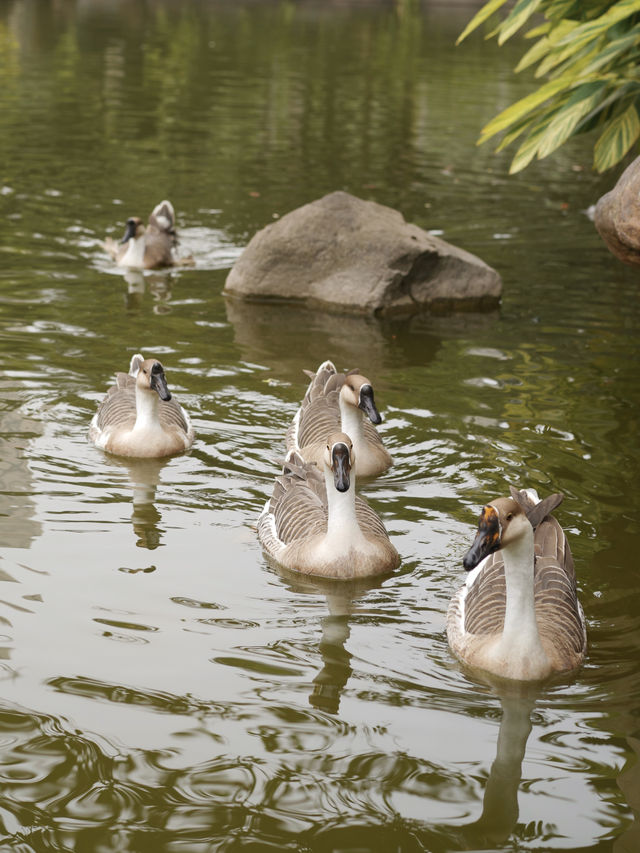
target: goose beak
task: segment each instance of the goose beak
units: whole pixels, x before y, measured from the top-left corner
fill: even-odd
[[[331,450],[332,457],[335,488],[339,491],[344,492],[348,491],[350,484],[350,475],[351,463],[349,451],[346,445],[341,443],[336,443]]]
[[[158,393],[161,400],[166,401],[171,400],[171,394],[168,388],[163,368],[157,361],[151,369],[150,388]]]
[[[120,242],[122,244],[126,243],[131,238],[135,237],[137,226],[136,222],[132,219],[129,219],[126,224],[125,232]]]
[[[382,420],[381,416],[378,411],[374,399],[374,394],[371,385],[363,385],[361,388],[359,398],[359,407],[369,418],[372,423],[376,425],[380,424]]]
[[[482,560],[492,553],[499,549],[501,540],[501,532],[498,514],[492,505],[488,505],[483,508],[480,518],[477,534],[473,543],[463,558],[463,566],[467,572],[477,567]]]

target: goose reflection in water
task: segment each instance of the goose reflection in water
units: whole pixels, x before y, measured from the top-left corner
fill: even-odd
[[[108,461],[112,464],[125,469],[128,473],[132,489],[132,509],[131,520],[138,547],[153,550],[160,545],[164,531],[159,525],[162,516],[155,504],[156,492],[162,470],[171,460],[167,458],[143,458],[109,457]]]
[[[292,592],[300,594],[324,595],[329,615],[321,616],[319,621],[322,633],[318,648],[322,662],[322,667],[313,679],[309,700],[310,705],[319,710],[333,714],[338,713],[343,692],[353,671],[351,664],[352,655],[346,647],[351,631],[350,619],[358,609],[358,600],[370,590],[380,587],[388,577],[372,577],[346,581],[299,574],[283,568],[271,560],[267,561],[277,571]]]
[[[492,850],[503,849],[518,826],[519,809],[518,794],[522,778],[522,767],[528,739],[532,729],[531,715],[541,691],[540,685],[521,682],[510,682],[494,679],[482,672],[479,677],[498,696],[502,710],[496,746],[496,755],[487,778],[483,796],[482,812],[478,818],[464,825],[432,824],[425,832],[423,840],[435,848],[449,851]]]
[[[526,750],[527,741],[532,729],[531,715],[540,691],[539,685],[520,683],[502,683],[494,688],[501,704],[502,712],[497,740],[496,755],[491,767],[484,792],[482,813],[478,819],[463,828],[463,835],[468,843],[477,848],[491,848],[506,842],[517,825],[519,813],[518,792],[522,777],[522,764]]]
[[[167,272],[149,273],[145,274],[138,270],[128,269],[124,274],[124,278],[127,284],[127,291],[125,295],[125,303],[127,310],[137,310],[141,308],[146,290],[152,295],[154,301],[153,312],[157,314],[166,314],[172,311],[171,305],[172,289],[174,276]]]

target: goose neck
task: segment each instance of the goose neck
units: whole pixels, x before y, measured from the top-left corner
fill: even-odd
[[[347,434],[351,439],[355,447],[363,436],[363,414],[361,410],[353,405],[344,401],[340,395],[339,403],[341,418],[341,431]]]
[[[506,604],[503,634],[503,642],[515,650],[520,649],[529,651],[542,649],[536,620],[534,590],[534,548],[533,529],[503,549],[506,590]]]
[[[142,389],[136,386],[136,421],[134,427],[135,431],[161,428],[159,420],[159,399],[158,394],[154,391]]]
[[[328,509],[327,532],[328,537],[351,535],[361,535],[356,516],[355,503],[355,477],[353,471],[351,471],[349,488],[344,492],[338,491],[335,486],[333,472],[325,465],[325,479]]]

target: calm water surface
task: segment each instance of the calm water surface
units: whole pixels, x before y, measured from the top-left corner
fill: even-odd
[[[507,158],[474,146],[481,125],[529,85],[510,74],[519,50],[477,40],[452,47],[472,10],[462,4],[273,2],[4,2],[0,7],[0,336],[0,539],[0,762],[2,851],[261,851],[638,850],[640,798],[640,599],[638,581],[638,275],[609,256],[584,212],[615,179],[591,174],[589,144],[576,145],[515,178],[506,178]],[[252,234],[279,215],[337,188],[399,208],[408,219],[483,257],[504,276],[504,303],[492,314],[376,321],[313,315],[291,308],[224,303],[221,292],[228,270]],[[383,518],[404,561],[395,576],[352,588],[283,574],[267,563],[256,540],[255,522],[283,453],[283,434],[306,388],[303,371],[326,359],[365,371],[374,381],[394,468],[361,488]],[[443,626],[448,599],[463,579],[462,562],[480,504],[505,492],[510,482],[566,493],[558,515],[571,539],[589,631],[589,656],[578,675],[533,689],[492,686],[463,671],[448,650]],[[193,417],[198,436],[191,454],[162,462],[112,459],[87,443],[87,424],[113,376],[137,350],[163,358],[170,385]],[[176,205],[184,251],[194,253],[196,267],[163,274],[123,275],[105,258],[98,243],[107,233],[119,237],[129,214],[145,215],[165,196]]]

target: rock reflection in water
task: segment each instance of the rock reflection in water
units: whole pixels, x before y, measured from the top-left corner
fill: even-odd
[[[386,370],[397,369],[398,358],[405,366],[424,365],[435,360],[445,340],[458,337],[465,338],[495,325],[499,319],[499,312],[457,314],[452,317],[439,317],[426,313],[382,319],[320,312],[289,304],[261,302],[245,302],[227,298],[225,304],[227,318],[234,330],[234,337],[245,361],[270,365],[273,371],[286,378],[299,379],[295,373],[291,378],[291,352],[300,353],[299,369],[314,369],[327,358],[334,360],[339,369],[358,367],[372,379]],[[285,350],[281,347],[283,339],[291,343]]]

